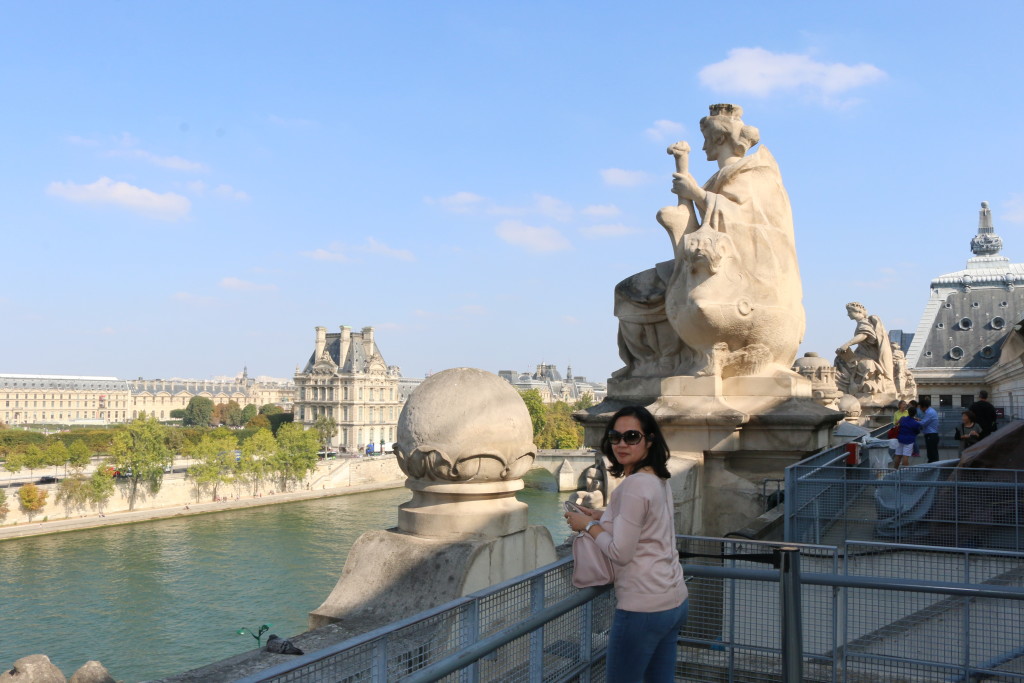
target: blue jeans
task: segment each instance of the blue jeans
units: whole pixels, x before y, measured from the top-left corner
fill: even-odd
[[[609,637],[606,660],[606,683],[671,683],[674,679],[678,634],[687,620],[688,601],[685,601],[679,606],[669,610],[654,612],[636,612],[616,609]]]

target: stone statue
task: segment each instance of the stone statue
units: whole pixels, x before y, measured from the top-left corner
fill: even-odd
[[[893,378],[893,363],[892,350],[886,330],[879,317],[869,315],[863,304],[852,302],[846,305],[848,316],[857,323],[854,336],[837,349],[835,363],[838,389],[846,394],[855,396],[862,400],[875,397],[871,404],[888,402],[886,395],[896,395],[896,388]]]
[[[916,398],[917,392],[916,381],[912,373],[908,367],[905,355],[897,342],[891,342],[892,355],[893,361],[893,378],[898,398],[906,400]]]
[[[661,209],[657,218],[670,234],[675,257],[669,269],[666,263],[625,280],[616,287],[616,314],[620,320],[620,353],[627,364],[618,376],[718,375],[722,377],[769,374],[777,369],[788,373],[806,327],[789,200],[776,161],[764,146],[746,157],[746,152],[760,141],[757,129],[743,124],[741,107],[718,103],[700,123],[707,160],[718,162],[719,170],[701,187],[688,171],[689,144],[680,141],[667,149],[676,161],[673,190],[679,197],[678,205]],[[664,322],[677,334],[669,337]]]

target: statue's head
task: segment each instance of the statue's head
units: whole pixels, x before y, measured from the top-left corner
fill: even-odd
[[[712,149],[726,143],[730,145],[735,156],[743,156],[751,147],[759,142],[759,130],[752,126],[745,125],[742,120],[742,107],[731,104],[714,104],[709,107],[709,116],[703,117],[700,122],[700,127],[705,139],[704,150],[710,154]]]
[[[856,320],[861,320],[867,316],[866,308],[860,302],[851,302],[846,305],[846,309],[850,318]]]

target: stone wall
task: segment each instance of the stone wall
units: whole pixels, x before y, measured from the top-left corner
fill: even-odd
[[[399,467],[394,455],[370,458],[326,460],[318,464],[317,470],[300,485],[294,485],[288,490],[313,489],[338,489],[399,481],[405,477]],[[150,496],[141,486],[137,496],[135,510],[142,510],[182,506],[199,502],[211,502],[213,498],[210,491],[197,492],[193,481],[179,474],[165,476],[160,492]],[[48,492],[46,507],[32,515],[32,523],[42,522],[46,518],[51,521],[99,515],[100,511],[92,506],[68,510],[56,502],[58,484],[47,484],[39,487]],[[228,484],[218,487],[217,497],[231,500],[273,496],[281,491],[278,481],[266,482],[254,497],[252,487],[238,487]],[[23,524],[30,520],[18,503],[18,488],[7,488],[8,515],[0,519],[0,525]],[[108,515],[128,510],[127,483],[119,479],[115,492],[103,509],[103,514]]]

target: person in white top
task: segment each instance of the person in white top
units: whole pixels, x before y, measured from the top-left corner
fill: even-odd
[[[675,540],[673,504],[667,464],[670,451],[653,416],[643,407],[631,406],[619,410],[610,421],[600,447],[612,462],[610,474],[626,478],[612,493],[608,508],[603,512],[581,507],[582,513],[566,512],[566,520],[573,531],[590,534],[614,567],[617,604],[607,647],[606,676],[607,683],[668,683],[674,680],[678,633],[685,623],[687,614],[687,593]]]

